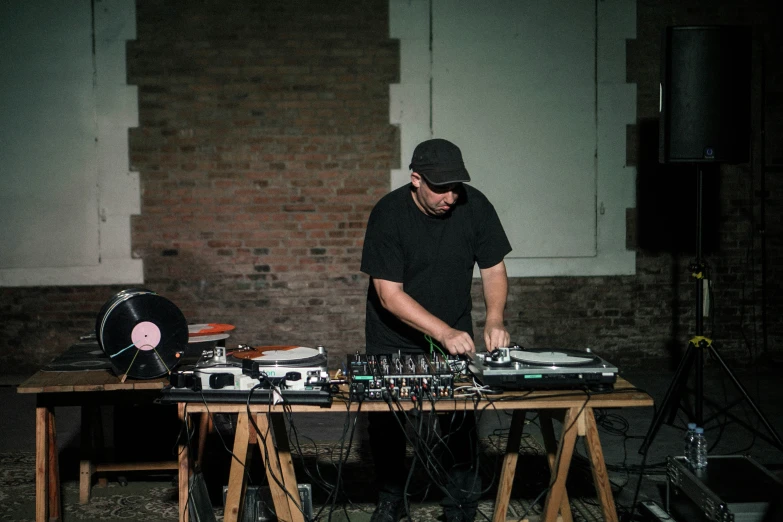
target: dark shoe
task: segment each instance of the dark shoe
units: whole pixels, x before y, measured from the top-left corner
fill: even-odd
[[[404,516],[404,504],[403,499],[395,499],[391,500],[380,500],[369,522],[397,522]]]

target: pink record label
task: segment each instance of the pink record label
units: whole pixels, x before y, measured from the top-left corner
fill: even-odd
[[[157,347],[161,339],[161,333],[159,328],[153,323],[148,321],[144,321],[137,324],[133,329],[131,333],[131,339],[134,345],[139,349],[148,351]]]

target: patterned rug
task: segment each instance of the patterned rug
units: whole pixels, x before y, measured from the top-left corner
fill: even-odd
[[[177,489],[171,478],[166,479],[131,482],[126,486],[122,486],[116,481],[111,482],[105,487],[93,487],[91,503],[84,505],[79,504],[79,485],[77,480],[65,480],[62,484],[63,519],[69,521],[77,521],[96,522],[104,520],[148,521],[178,520]],[[35,520],[35,453],[0,453],[0,520],[7,521],[31,522]]]
[[[299,450],[294,459],[298,480],[303,483],[311,483],[313,498],[313,510],[319,521],[350,522],[368,522],[374,507],[375,492],[372,487],[368,450],[358,445],[345,460],[340,473],[341,489],[352,496],[339,498],[334,503],[321,484],[335,484],[341,447],[334,443],[316,443],[309,440],[299,442]],[[78,480],[62,472],[63,477],[62,487],[64,522],[80,521],[93,522],[110,520],[139,521],[173,521],[178,519],[176,476],[171,473],[149,477],[139,473],[121,484],[111,477],[107,487],[93,486],[91,502],[86,505],[79,504]],[[35,458],[33,453],[0,454],[0,521],[28,521],[35,520]],[[549,477],[546,461],[541,447],[533,437],[525,436],[522,443],[508,518],[540,513],[543,497]],[[480,500],[477,521],[491,520],[496,486],[494,482],[500,471],[502,448],[506,447],[503,434],[482,439],[482,459],[481,470],[487,489]],[[574,520],[581,522],[602,521],[592,488],[583,484],[589,476],[572,467],[568,485]],[[430,522],[442,520],[438,492],[428,487],[427,477],[422,473],[412,479],[411,521]],[[216,476],[218,483],[226,484],[225,470],[215,467],[205,469],[204,477]],[[262,470],[252,468],[262,459],[256,457],[249,467],[250,477],[263,476]],[[222,503],[219,499],[212,502],[217,520],[222,521]],[[221,495],[210,490],[212,500]]]

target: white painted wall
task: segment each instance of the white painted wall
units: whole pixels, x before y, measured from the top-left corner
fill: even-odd
[[[506,260],[510,276],[594,275],[631,274],[635,272],[635,253],[625,249],[625,211],[634,205],[635,171],[625,166],[626,125],[635,123],[635,87],[625,83],[625,40],[635,37],[635,3],[624,0],[587,1],[581,0],[491,0],[484,2],[465,0],[390,0],[390,34],[401,41],[401,83],[391,87],[390,121],[401,126],[401,169],[391,173],[391,189],[409,181],[408,165],[415,144],[431,137],[449,138],[461,148],[474,185],[488,195],[499,212],[514,250]]]
[[[128,128],[138,124],[136,88],[126,84],[125,42],[135,37],[135,5],[133,0],[96,0],[93,7],[91,0],[56,2],[45,0],[1,0],[0,7],[0,149],[0,265],[0,286],[20,286],[142,283],[142,261],[130,258],[130,215],[140,212],[138,175],[129,171]]]
[[[635,86],[625,83],[625,40],[635,37],[635,3],[630,0],[486,0],[390,0],[390,37],[400,38],[401,82],[391,87],[390,121],[401,126],[401,165],[406,168],[416,143],[434,136],[450,138],[461,146],[475,185],[489,195],[498,209],[515,249],[506,261],[511,276],[630,274],[635,270],[635,253],[625,250],[625,209],[634,206],[635,171],[625,166],[625,126],[635,122]],[[138,176],[128,170],[127,128],[138,125],[136,87],[126,85],[125,44],[135,36],[135,8],[133,0],[94,0],[95,50],[92,54],[93,20],[91,0],[67,2],[0,0],[0,182],[0,286],[143,283],[142,263],[130,254],[130,215],[139,212]],[[405,168],[391,173],[391,189],[408,182],[410,172]]]

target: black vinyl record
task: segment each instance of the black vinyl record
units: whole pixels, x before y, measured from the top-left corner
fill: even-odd
[[[154,294],[155,293],[151,290],[140,288],[132,288],[128,289],[125,289],[117,293],[102,306],[98,314],[96,321],[96,337],[100,337],[101,324],[108,311],[114,306],[123,300],[135,295],[146,293]]]
[[[183,314],[172,302],[148,290],[124,290],[113,297],[102,308],[97,320],[96,331],[98,342],[119,375],[142,379],[160,377],[169,373],[178,363],[188,344],[188,326]]]

